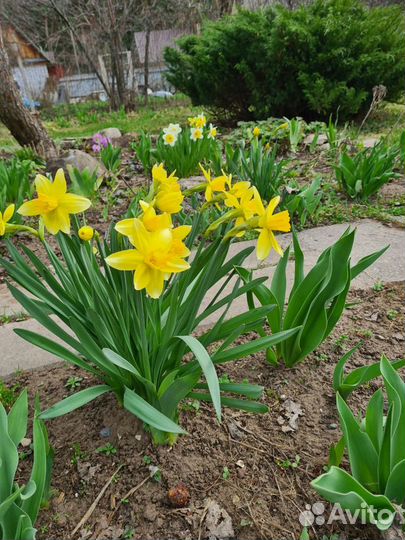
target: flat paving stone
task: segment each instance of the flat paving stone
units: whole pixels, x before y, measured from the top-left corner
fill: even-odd
[[[389,244],[390,248],[378,261],[354,280],[351,287],[359,289],[367,289],[379,280],[387,282],[405,280],[405,229],[389,227],[372,220],[364,220],[351,224],[339,224],[304,230],[298,234],[305,257],[305,270],[308,271],[315,263],[321,252],[337,240],[349,226],[356,227],[357,231],[352,258],[353,264],[366,255],[378,250]],[[29,319],[18,323],[10,323],[0,327],[0,376],[4,377],[13,373],[18,369],[31,369],[59,361],[54,356],[26,342],[14,333],[14,328],[23,328],[49,335],[36,320]],[[270,281],[279,258],[274,250],[266,262],[259,266],[254,251],[246,261],[246,267],[257,270],[253,274],[257,277],[266,276]],[[21,308],[2,286],[0,293],[0,314],[21,313]],[[228,318],[241,313],[247,308],[243,296],[235,301],[228,313]],[[256,245],[256,241],[242,241],[232,245],[229,253],[230,257],[246,247]],[[293,282],[294,261],[290,260],[287,266],[287,276],[289,288]],[[280,243],[284,249],[291,243],[291,234],[277,235]],[[207,306],[222,284],[218,283],[204,301],[203,308]],[[220,313],[219,311],[203,322],[204,326],[215,322]],[[231,282],[224,291],[224,295],[232,288]]]

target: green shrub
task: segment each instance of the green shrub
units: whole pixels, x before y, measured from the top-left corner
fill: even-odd
[[[193,103],[211,107],[225,116],[242,119],[257,119],[272,116],[301,116],[305,118],[322,117],[326,119],[339,110],[339,118],[343,119],[358,114],[370,104],[373,86],[384,84],[388,90],[388,99],[395,99],[402,93],[405,82],[405,58],[404,17],[399,7],[368,8],[359,0],[316,0],[311,4],[292,11],[280,6],[257,12],[241,11],[234,15],[206,24],[201,35],[185,37],[179,41],[180,50],[166,49],[165,59],[169,69],[168,79],[175,87],[191,97]]]
[[[365,200],[379,191],[382,186],[394,178],[398,176],[394,171],[395,162],[398,155],[398,148],[394,147],[389,148],[382,141],[372,148],[367,148],[361,151],[352,157],[345,151],[341,154],[339,163],[335,168],[336,178],[340,188],[345,191],[350,198]]]

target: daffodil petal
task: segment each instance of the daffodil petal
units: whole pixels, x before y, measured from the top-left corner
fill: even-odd
[[[136,250],[129,249],[117,252],[110,255],[105,259],[108,265],[118,270],[128,271],[135,270],[142,264],[144,259],[141,253]]]
[[[4,222],[8,222],[12,217],[14,213],[15,209],[15,205],[14,204],[10,204],[6,209],[4,212],[3,218]],[[1,213],[0,215],[0,221],[1,219]]]
[[[132,242],[134,246],[138,249],[140,253],[144,254],[148,252],[150,247],[150,234],[146,229],[142,221],[137,218],[134,218],[133,225]]]
[[[121,234],[122,235],[127,236],[131,236],[133,232],[134,224],[134,218],[130,218],[119,221],[115,226],[115,230]]]
[[[283,251],[281,247],[277,241],[272,231],[269,231],[269,235],[271,243],[272,246],[277,253],[281,256],[283,256]]]
[[[147,265],[141,262],[137,268],[134,275],[134,286],[136,290],[141,290],[147,287],[149,283],[151,278],[151,274],[153,270]]]
[[[67,188],[65,176],[63,168],[59,168],[56,173],[52,185],[52,191],[54,195],[54,196],[59,197],[64,196],[62,195],[66,194]]]
[[[145,287],[147,292],[152,298],[156,299],[159,298],[163,291],[164,283],[164,276],[163,272],[159,271],[160,270],[153,269],[150,274],[149,284]]]
[[[37,193],[50,196],[52,193],[52,183],[46,176],[39,174],[35,177],[34,183],[36,188]]]
[[[268,214],[269,215],[273,214],[273,213],[275,209],[278,205],[280,201],[280,196],[277,196],[270,200],[267,210]]]
[[[64,210],[70,214],[74,214],[78,213],[83,212],[88,209],[91,205],[91,201],[85,197],[81,196],[71,193],[65,193],[59,200],[59,206]]]
[[[178,240],[182,240],[188,236],[191,231],[192,227],[190,226],[184,225],[175,228],[172,231],[173,238]]]
[[[259,235],[257,245],[256,253],[259,260],[263,260],[267,258],[270,253],[272,246],[271,239],[269,233],[266,229],[262,229]]]
[[[38,199],[33,199],[22,204],[17,211],[20,215],[25,216],[34,216],[39,215],[44,213],[48,210],[48,206],[45,202]]]

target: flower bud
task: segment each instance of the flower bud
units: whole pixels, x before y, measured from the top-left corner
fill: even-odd
[[[94,230],[92,227],[88,226],[84,226],[79,229],[78,234],[81,240],[85,241],[89,241],[93,238],[94,234]]]

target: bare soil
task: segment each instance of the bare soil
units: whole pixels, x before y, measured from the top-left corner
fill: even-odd
[[[302,530],[299,520],[300,512],[320,499],[310,486],[310,481],[323,472],[330,445],[340,438],[334,393],[331,385],[334,366],[343,353],[363,339],[364,343],[348,364],[351,368],[378,361],[383,353],[393,360],[405,357],[404,284],[385,284],[382,291],[353,291],[350,296],[350,305],[333,334],[319,350],[294,369],[272,368],[261,353],[219,370],[233,381],[248,380],[266,387],[264,399],[270,410],[265,416],[225,409],[222,424],[218,424],[210,406],[184,403],[180,421],[189,434],[182,436],[174,447],[154,447],[137,419],[117,406],[114,395],[103,396],[91,404],[64,417],[47,422],[50,439],[55,451],[52,486],[53,495],[48,508],[41,511],[38,524],[38,539],[88,538],[93,539],[129,538],[140,539],[196,539],[214,537],[207,515],[213,500],[231,516],[235,539],[254,540],[259,538],[298,539]],[[43,409],[71,393],[65,385],[70,377],[82,377],[81,389],[95,382],[86,374],[60,363],[54,367],[22,373],[8,382],[11,387],[17,382],[21,387],[28,386],[31,395],[39,394]],[[371,540],[379,538],[377,530],[370,526],[345,526],[335,523],[314,527],[310,532],[312,538],[335,534],[344,539],[365,538]],[[377,380],[363,387],[349,399],[354,410],[363,410],[371,395],[381,383]],[[183,509],[169,505],[168,490],[182,484],[190,494],[190,501]],[[287,400],[292,400],[302,411],[294,431],[284,432]],[[72,537],[72,532],[104,486],[113,477],[112,481],[84,526]],[[32,455],[21,461],[19,472],[21,482],[27,477],[32,463]],[[106,456],[97,450],[109,443],[116,452]],[[155,478],[150,477],[150,466],[159,467]]]

